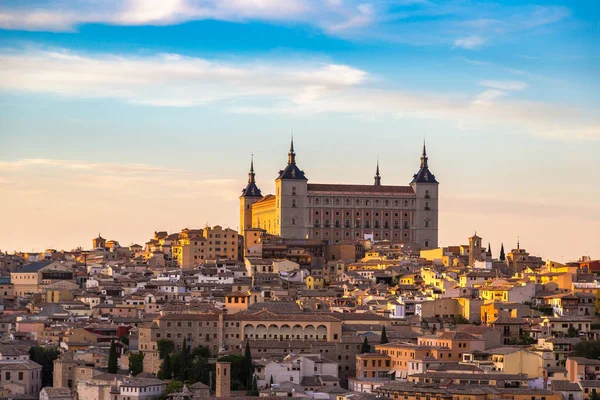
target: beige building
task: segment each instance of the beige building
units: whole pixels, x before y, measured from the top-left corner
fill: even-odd
[[[18,270],[11,272],[11,282],[13,286],[13,292],[15,296],[25,296],[30,294],[43,292],[44,286],[62,280],[73,280],[73,270],[69,267],[65,266],[58,262],[46,261],[39,261],[25,266]]]
[[[239,236],[236,230],[217,226],[194,230],[186,228],[180,232],[179,238],[176,244],[172,246],[172,255],[182,269],[191,269],[196,265],[211,260],[228,259],[237,260],[239,255]]]
[[[409,186],[392,186],[382,185],[378,165],[373,185],[339,184],[311,184],[296,163],[296,156],[292,139],[287,165],[279,174],[275,181],[276,193],[263,196],[256,183],[253,162],[252,160],[247,186],[243,190],[240,199],[240,213],[241,235],[249,228],[262,228],[271,234],[289,238],[303,238],[325,240],[328,244],[371,237],[375,240],[389,240],[418,243],[422,248],[436,248],[438,241],[438,182],[428,168],[428,159],[424,145],[419,171],[414,176]]]
[[[41,382],[42,366],[34,361],[27,360],[13,363],[0,364],[0,386],[7,388],[14,393],[30,395],[37,397],[41,389]]]

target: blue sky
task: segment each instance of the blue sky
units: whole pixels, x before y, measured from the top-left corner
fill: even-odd
[[[407,184],[418,163],[420,144],[426,136],[433,170],[442,183],[441,238],[444,245],[461,243],[476,230],[497,249],[501,241],[511,248],[519,235],[524,246],[546,258],[573,259],[585,254],[600,257],[600,201],[600,118],[598,114],[600,81],[600,3],[593,1],[475,1],[227,0],[70,0],[22,1],[0,1],[0,189],[12,196],[3,196],[0,217],[8,227],[0,233],[1,250],[84,247],[98,230],[124,243],[145,241],[154,230],[220,224],[237,227],[237,197],[244,182],[250,153],[255,153],[259,184],[264,193],[272,191],[274,175],[283,165],[292,128],[297,138],[298,161],[312,182],[371,182],[376,157],[380,157],[384,184]]]

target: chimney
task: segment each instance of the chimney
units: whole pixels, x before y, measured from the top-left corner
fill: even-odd
[[[230,398],[230,382],[231,378],[230,374],[231,370],[229,362],[216,362],[216,397]]]

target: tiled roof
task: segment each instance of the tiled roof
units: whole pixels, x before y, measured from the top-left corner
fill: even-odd
[[[337,192],[354,193],[359,192],[359,193],[382,194],[414,194],[413,189],[409,186],[385,186],[367,185],[345,184],[307,184],[308,192]]]
[[[29,264],[18,270],[17,270],[13,272],[20,273],[32,273],[37,272],[48,265],[52,263],[53,263],[53,261],[49,261],[45,260],[47,261],[41,261],[30,264]]]

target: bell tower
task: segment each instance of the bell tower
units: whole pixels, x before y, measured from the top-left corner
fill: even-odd
[[[253,204],[262,198],[262,194],[255,181],[255,176],[253,158],[252,154],[251,159],[250,170],[248,174],[248,182],[246,187],[242,191],[240,198],[240,219],[239,234],[245,237],[245,232],[247,229],[252,228],[252,204]]]
[[[275,181],[276,185],[276,229],[281,237],[303,239],[307,238],[308,210],[308,197],[307,184],[308,180],[305,176],[304,172],[297,167],[296,162],[296,154],[294,150],[294,142],[292,135],[288,159],[288,164],[279,174]]]
[[[438,188],[439,184],[435,177],[429,170],[425,140],[423,144],[420,169],[414,176],[410,184],[414,191],[416,196],[415,213],[415,240],[423,249],[438,248]]]

